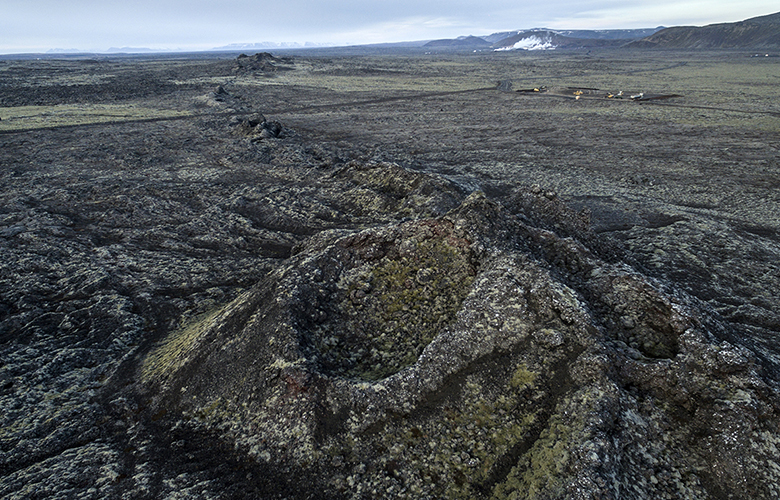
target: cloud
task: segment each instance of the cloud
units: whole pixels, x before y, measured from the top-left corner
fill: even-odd
[[[375,43],[433,39],[460,35],[470,27],[456,18],[442,17],[419,17],[400,18],[371,24],[347,31],[338,31],[331,34],[333,38],[340,42],[358,41],[358,43]]]
[[[100,0],[79,0],[72,2],[57,0],[4,0],[0,24],[0,53],[28,48],[75,47],[96,50],[117,46],[206,49],[231,43],[266,41],[293,42],[310,41],[324,43],[369,43],[456,37],[462,35],[484,35],[499,31],[539,27],[584,29],[637,28],[736,21],[777,11],[776,0],[745,0],[738,2],[691,0],[664,0],[628,3],[616,0],[549,0],[544,2],[524,0],[494,0],[488,3],[459,0],[329,0],[283,0],[272,2],[253,0]]]
[[[768,1],[722,2],[714,2],[706,0],[690,0],[682,2],[673,0],[659,0],[654,2],[637,2],[633,3],[615,2],[609,5],[598,3],[574,16],[569,15],[563,11],[549,22],[550,27],[561,29],[591,29],[646,28],[660,26],[704,25],[725,22],[734,22],[757,16],[769,14],[778,11],[777,6]]]

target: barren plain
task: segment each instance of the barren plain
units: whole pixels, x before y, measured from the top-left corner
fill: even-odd
[[[780,496],[780,203],[780,59],[741,52],[587,51],[441,53],[412,50],[325,49],[270,55],[217,54],[0,60],[0,497],[17,498],[768,498]],[[632,100],[639,93],[677,96],[661,100]]]

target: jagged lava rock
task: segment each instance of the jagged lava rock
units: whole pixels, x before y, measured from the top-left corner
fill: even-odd
[[[289,261],[235,301],[174,332],[137,366],[140,396],[151,399],[149,414],[162,415],[177,427],[217,431],[237,449],[270,467],[307,480],[309,496],[321,490],[342,498],[720,498],[777,496],[780,472],[777,460],[779,397],[766,380],[760,363],[750,350],[728,341],[728,329],[692,299],[644,276],[622,262],[608,262],[579,240],[528,224],[533,219],[475,193],[446,215],[391,223],[363,230],[328,230],[313,236]],[[514,196],[518,206],[566,212],[553,195],[531,191]],[[582,215],[571,211],[557,224],[573,231],[582,224]]]

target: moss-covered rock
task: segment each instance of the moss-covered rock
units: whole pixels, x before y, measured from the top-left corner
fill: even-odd
[[[379,380],[413,364],[425,348],[441,329],[453,323],[476,273],[468,247],[469,241],[454,236],[452,223],[445,221],[427,221],[403,226],[385,235],[363,235],[341,245],[338,251],[346,260],[339,276],[334,278],[336,290],[326,298],[318,298],[319,307],[315,315],[318,320],[306,335],[306,340],[311,346],[310,356],[318,362],[325,374],[363,380]]]
[[[392,497],[397,498],[724,498],[746,492],[755,497],[771,497],[780,475],[774,466],[778,431],[775,424],[780,401],[774,389],[762,379],[758,361],[751,351],[725,341],[725,328],[685,295],[669,291],[624,264],[603,262],[581,241],[535,227],[508,209],[475,192],[446,215],[390,224],[361,231],[325,231],[312,238],[283,266],[229,306],[183,328],[149,354],[142,372],[154,411],[186,427],[215,430],[254,461],[307,476],[312,492],[322,490],[346,498]]]

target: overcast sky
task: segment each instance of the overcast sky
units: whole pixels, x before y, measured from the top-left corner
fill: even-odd
[[[54,48],[104,51],[112,47],[141,47],[170,50],[205,50],[234,43],[279,42],[308,42],[339,45],[451,38],[463,35],[487,35],[494,32],[539,27],[571,29],[649,28],[659,26],[700,25],[736,21],[777,12],[780,8],[777,0],[662,0],[629,2],[620,0],[326,0],[0,0],[0,53],[41,52]]]

